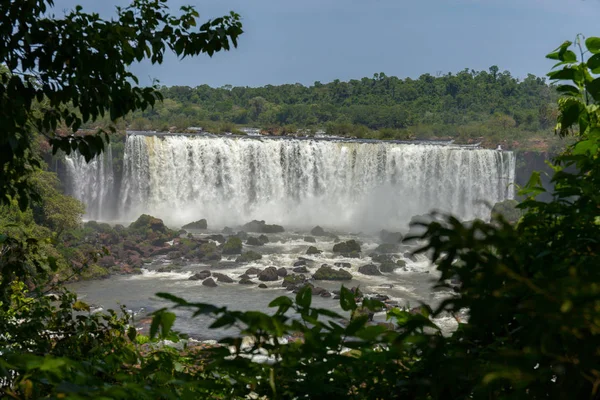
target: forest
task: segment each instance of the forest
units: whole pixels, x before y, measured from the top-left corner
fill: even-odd
[[[600,37],[578,36],[575,42],[567,41],[546,56],[557,63],[547,76],[555,87],[534,76],[520,82],[496,70],[402,81],[380,75],[353,85],[338,82],[306,88],[293,85],[258,89],[180,89],[136,86],[128,67],[143,58],[159,64],[168,50],[180,57],[206,55],[235,48],[242,31],[241,17],[234,13],[199,24],[199,13],[190,6],[173,15],[164,0],[137,0],[107,21],[78,7],[62,18],[47,14],[53,0],[0,3],[0,41],[0,119],[4,132],[0,139],[0,397],[16,399],[420,399],[600,399],[600,258]],[[385,133],[385,128],[403,131],[420,126],[456,126],[503,121],[514,129],[551,130],[559,138],[572,138],[552,160],[554,191],[547,202],[537,200],[545,191],[538,172],[519,190],[523,200],[510,210],[510,218],[495,212],[490,221],[462,221],[451,215],[433,213],[426,219],[412,221],[420,232],[400,239],[420,243],[414,254],[426,254],[439,274],[433,286],[450,288],[455,294],[434,307],[424,303],[410,310],[395,307],[385,311],[383,302],[342,286],[339,291],[339,313],[316,305],[311,285],[302,286],[294,295],[276,297],[266,310],[241,312],[164,293],[155,294],[171,306],[152,311],[148,332],[138,331],[135,316],[125,308],[96,311],[65,286],[74,275],[84,274],[103,257],[132,246],[159,247],[181,235],[146,214],[127,227],[81,221],[82,205],[61,193],[55,174],[48,172],[42,156],[46,150],[79,153],[89,161],[103,153],[106,144],[133,114],[149,119],[170,107],[199,111],[195,124],[229,114],[232,123],[299,124],[347,124]],[[195,346],[175,329],[178,312],[206,319],[212,329],[237,328],[238,332],[209,347]],[[457,329],[445,335],[433,319],[443,314],[456,319]],[[386,311],[386,324],[371,324],[368,313]],[[74,254],[64,245],[69,241],[82,243],[81,252]],[[98,124],[100,130],[82,136],[80,128]],[[215,251],[215,244],[198,249],[203,257]],[[392,109],[410,103],[389,117],[382,111]],[[235,120],[234,112],[243,108],[248,115]],[[282,337],[292,335],[303,339],[283,342]],[[182,237],[182,246],[192,245],[193,239]],[[220,103],[223,109],[202,111]],[[376,112],[374,119],[365,110]]]
[[[216,89],[205,85],[192,88],[183,86],[163,87],[159,89],[165,100],[152,109],[135,113],[128,118],[130,130],[184,131],[189,127],[201,127],[206,131],[216,133],[230,131],[241,134],[240,127],[256,127],[268,134],[284,134],[322,131],[329,135],[384,139],[414,139],[453,138],[465,143],[480,142],[487,144],[502,143],[512,148],[535,148],[534,140],[548,141],[557,115],[555,88],[542,77],[529,75],[524,79],[515,78],[507,71],[501,72],[497,66],[491,66],[488,71],[477,71],[466,69],[456,74],[434,75],[425,74],[414,80],[409,78],[403,79],[378,73],[371,78],[342,82],[338,80],[324,84],[317,82],[308,87],[298,84],[252,88],[224,86]]]

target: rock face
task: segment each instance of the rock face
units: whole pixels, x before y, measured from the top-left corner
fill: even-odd
[[[387,243],[396,244],[401,242],[403,238],[402,234],[398,232],[391,232],[386,230],[382,230],[379,235],[382,242]]]
[[[224,274],[218,273],[213,273],[212,276],[214,278],[218,281],[216,282],[229,283],[233,283],[234,281],[233,279],[228,276]]]
[[[308,269],[304,266],[299,266],[301,267],[296,267],[291,270],[295,273],[308,273]]]
[[[322,251],[317,249],[316,247],[312,246],[310,246],[307,250],[306,254],[308,255],[321,254],[322,252]]]
[[[327,236],[328,234],[322,227],[318,226],[316,226],[311,230],[311,234],[314,236]]]
[[[373,264],[368,264],[360,267],[359,266],[358,272],[367,275],[375,276],[376,275],[382,275],[377,266]]]
[[[259,238],[255,237],[248,237],[247,241],[246,239],[246,243],[247,245],[256,246],[263,246],[264,244]]]
[[[253,251],[249,251],[244,253],[236,259],[236,262],[249,262],[256,261],[262,259],[262,255]]]
[[[269,243],[269,237],[263,234],[258,237],[258,238],[260,242],[264,244]]]
[[[282,268],[277,269],[277,272],[278,276],[283,277],[287,276],[287,271],[284,267],[280,267]]]
[[[203,286],[212,287],[217,287],[217,285],[215,281],[211,278],[205,279],[202,283]]]
[[[203,280],[211,276],[211,272],[207,270],[205,270],[195,274],[188,279],[191,280],[196,281],[199,280]]]
[[[314,280],[331,280],[335,281],[342,280],[352,280],[352,275],[348,272],[342,269],[336,270],[330,266],[324,265],[317,270],[313,276]]]
[[[395,269],[400,267],[395,263],[393,262],[383,262],[379,267],[380,272],[385,273],[390,273],[394,272]]]
[[[226,227],[223,228],[222,233],[228,235],[232,235],[234,232],[235,231],[231,228],[226,226]]]
[[[200,219],[200,220],[193,222],[190,223],[183,226],[182,225],[182,229],[187,230],[191,229],[194,230],[203,230],[207,229],[207,220],[205,219]]]
[[[276,281],[280,278],[275,267],[269,267],[264,270],[258,274],[258,279],[261,281]]]
[[[242,240],[236,237],[230,237],[224,245],[222,249],[222,254],[226,254],[230,255],[235,254],[241,254],[242,252]]]
[[[306,236],[305,238],[304,236],[304,241],[310,243],[316,243],[316,239],[314,237],[310,236]]]
[[[338,243],[333,246],[333,252],[341,255],[345,257],[354,258],[360,258],[361,246],[354,240],[348,240],[350,241],[342,242]]]
[[[246,231],[252,232],[269,233],[278,233],[286,231],[282,226],[278,225],[271,225],[267,224],[263,221],[254,220],[247,223],[242,227]]]

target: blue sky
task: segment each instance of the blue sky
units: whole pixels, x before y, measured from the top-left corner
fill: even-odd
[[[456,72],[466,68],[480,70],[495,65],[519,77],[524,77],[529,73],[544,75],[553,64],[543,57],[564,41],[573,39],[577,33],[600,37],[600,0],[201,0],[170,0],[171,7],[176,8],[184,4],[195,5],[203,20],[219,16],[233,10],[242,15],[245,32],[240,39],[238,48],[228,53],[179,60],[174,56],[167,57],[163,65],[154,66],[144,63],[132,68],[145,84],[155,77],[161,84],[194,86],[206,84],[216,87],[228,84],[236,86],[257,86],[297,82],[308,85],[318,81],[359,79],[380,72],[390,75],[415,78],[425,73]],[[106,19],[114,14],[114,6],[128,4],[128,0],[55,0],[55,13],[59,13],[80,3],[86,10],[101,13]]]

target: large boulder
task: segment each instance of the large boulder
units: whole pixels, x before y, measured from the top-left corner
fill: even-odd
[[[398,232],[392,232],[385,230],[381,230],[379,235],[382,242],[396,244],[401,242],[403,238],[402,234]]]
[[[382,275],[377,266],[373,264],[369,264],[359,267],[358,272],[363,274],[366,275],[374,276],[378,275]]]
[[[278,276],[283,277],[287,276],[287,272],[286,268],[282,267],[280,267],[277,271]]]
[[[165,233],[169,230],[164,224],[162,220],[151,216],[146,214],[142,214],[138,219],[129,225],[129,230],[143,230],[150,229],[151,231]]]
[[[333,246],[333,252],[336,253],[349,254],[355,252],[360,252],[361,250],[360,244],[354,240],[348,240],[350,241],[342,242],[338,243]]]
[[[322,265],[313,275],[314,280],[331,280],[335,281],[344,280],[352,280],[352,275],[348,272],[342,269],[336,270],[331,267],[327,265]]]
[[[276,281],[280,278],[275,267],[267,267],[267,268],[258,274],[258,279],[261,281]]]
[[[249,275],[247,276],[253,275],[257,275],[262,271],[258,268],[253,267],[246,269],[245,275]]]
[[[261,243],[264,244],[269,243],[269,239],[267,235],[261,234],[258,238]]]
[[[278,233],[285,232],[285,230],[282,226],[274,224],[268,225],[269,224],[265,224],[263,227],[262,232],[265,233]]]
[[[263,221],[254,220],[247,223],[242,227],[246,231],[252,232],[269,233],[278,233],[286,231],[282,226],[278,225],[271,225],[267,224]]]
[[[400,267],[395,263],[393,262],[383,262],[379,267],[380,272],[385,273],[390,273],[394,272],[395,269]]]
[[[303,259],[301,259],[297,261],[293,264],[294,267],[305,266],[307,265],[307,261]]]
[[[283,279],[282,286],[287,288],[291,287],[295,287],[302,284],[306,281],[306,279],[305,275],[301,274],[293,274],[287,276]]]
[[[205,219],[200,219],[200,220],[189,223],[183,226],[182,225],[182,229],[187,230],[206,230],[207,228],[207,220]]]
[[[307,255],[311,255],[320,254],[322,253],[322,251],[317,249],[316,247],[312,246],[311,246],[307,249],[306,253]]]
[[[327,236],[329,235],[322,227],[318,226],[316,226],[311,230],[311,234],[314,236]]]
[[[226,226],[222,229],[222,233],[226,235],[230,235],[234,234],[234,230],[231,228]]]
[[[200,245],[198,249],[196,254],[199,259],[205,261],[219,261],[221,258],[221,254],[219,251],[219,249],[215,243],[207,242],[209,243],[204,243]]]
[[[199,280],[203,280],[211,276],[211,272],[207,270],[205,270],[195,274],[188,279],[191,280],[196,281]]]
[[[246,240],[249,236],[248,233],[247,233],[243,231],[240,231],[235,234],[236,235],[231,235],[237,237],[242,240]]]
[[[256,261],[262,259],[262,255],[253,251],[249,251],[244,253],[236,259],[236,262],[249,262]]]
[[[228,276],[224,274],[218,273],[214,273],[213,272],[212,277],[218,281],[216,282],[229,283],[233,283],[234,281],[233,279]]]
[[[316,239],[314,237],[310,236],[306,236],[305,238],[304,236],[304,241],[310,243],[316,243]]]
[[[248,237],[247,241],[246,239],[246,243],[247,245],[256,246],[263,246],[264,244],[265,243],[258,238],[256,237]]]
[[[406,261],[402,260],[397,260],[396,263],[397,266],[400,267],[405,267],[406,265]]]
[[[227,241],[223,246],[222,250],[222,254],[232,255],[235,254],[241,254],[242,252],[242,240],[236,237],[230,237]]]
[[[239,284],[246,285],[253,285],[254,283],[253,281],[246,277],[243,277],[239,282]]]
[[[308,269],[304,266],[300,266],[292,269],[293,272],[296,273],[308,273]]]
[[[205,279],[202,283],[203,286],[212,287],[217,287],[217,283],[211,278]]]

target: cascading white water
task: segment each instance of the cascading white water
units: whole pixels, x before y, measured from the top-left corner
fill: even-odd
[[[102,154],[87,163],[82,155],[77,152],[73,152],[69,155],[65,156],[65,161],[69,182],[67,186],[69,194],[83,202],[86,207],[86,212],[83,219],[94,220],[109,220],[113,218],[115,214],[112,201],[114,197],[114,178],[112,152],[111,146],[108,144]]]
[[[465,219],[489,217],[489,205],[513,197],[515,158],[512,152],[467,149],[463,147],[375,142],[352,142],[315,140],[259,139],[195,136],[156,136],[130,135],[126,141],[123,178],[120,194],[121,219],[133,219],[143,212],[155,215],[174,225],[206,217],[212,226],[237,225],[253,219],[261,219],[288,227],[306,228],[317,225],[348,230],[397,229],[404,226],[411,216],[428,212],[433,209],[450,212]]]

